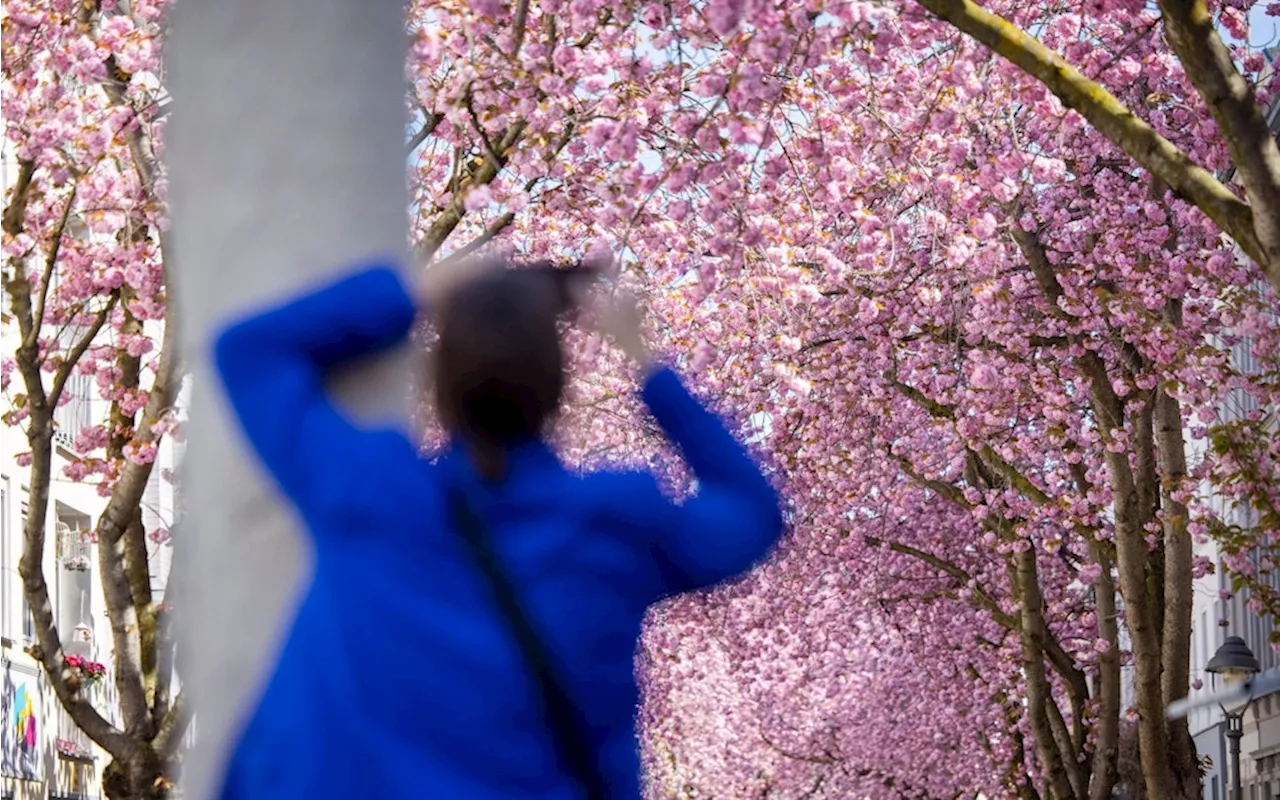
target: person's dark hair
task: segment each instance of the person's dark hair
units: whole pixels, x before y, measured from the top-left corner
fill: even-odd
[[[532,269],[506,269],[491,265],[444,297],[435,317],[439,340],[433,361],[436,402],[441,419],[451,434],[459,437],[483,478],[497,481],[506,473],[506,453],[511,447],[540,436],[559,406],[564,383],[564,365],[556,317],[567,308],[563,279],[551,277],[552,270],[541,264]]]

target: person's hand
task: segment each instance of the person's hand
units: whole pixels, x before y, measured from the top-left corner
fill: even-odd
[[[420,310],[430,312],[440,307],[445,298],[461,284],[490,270],[501,269],[500,263],[489,259],[479,258],[444,259],[445,260],[419,268],[419,272],[415,279],[415,300]]]
[[[628,292],[601,287],[583,292],[577,299],[582,308],[587,311],[587,317],[598,331],[607,336],[646,373],[652,369],[653,365],[651,354],[645,342],[642,328],[643,316],[637,299]]]

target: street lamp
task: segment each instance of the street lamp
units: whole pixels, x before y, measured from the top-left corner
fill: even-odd
[[[1206,671],[1222,681],[1227,689],[1237,689],[1245,687],[1253,676],[1260,671],[1259,663],[1245,641],[1240,636],[1229,636],[1206,665]],[[1227,722],[1227,732],[1232,768],[1232,786],[1229,800],[1243,800],[1240,760],[1240,743],[1243,733],[1243,718],[1252,699],[1251,691],[1243,699],[1225,703],[1221,707]]]

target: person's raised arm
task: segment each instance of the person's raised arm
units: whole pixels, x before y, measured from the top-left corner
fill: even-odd
[[[386,438],[364,432],[339,412],[325,393],[325,373],[343,363],[388,348],[404,339],[416,315],[416,306],[396,273],[388,267],[370,267],[274,308],[252,315],[225,328],[215,342],[215,362],[232,406],[251,445],[287,495],[305,515],[352,490],[351,478],[372,466],[380,450],[385,456]]]
[[[673,588],[676,592],[711,585],[743,572],[769,551],[782,532],[783,522],[778,496],[742,445],[729,433],[722,421],[691,396],[674,372],[653,362],[640,334],[639,313],[633,301],[625,297],[597,306],[598,323],[640,366],[643,384],[642,398],[669,439],[678,446],[698,482],[696,494],[665,517],[671,522],[660,531],[660,548],[686,582]]]
[[[711,585],[747,570],[768,551],[782,533],[783,523],[778,496],[744,448],[727,430],[719,418],[695,401],[672,370],[660,366],[649,371],[642,392],[645,403],[669,439],[677,445],[697,480],[696,494],[673,512],[677,524],[665,541],[668,556],[695,587]]]

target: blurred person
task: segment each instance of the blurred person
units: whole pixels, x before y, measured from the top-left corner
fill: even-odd
[[[772,547],[783,525],[777,496],[741,445],[688,393],[674,372],[653,359],[641,335],[641,313],[631,297],[586,292],[585,274],[483,261],[430,268],[422,285],[411,292],[391,268],[370,267],[232,325],[217,338],[214,357],[227,394],[249,443],[301,517],[314,545],[316,565],[271,678],[228,763],[221,798],[456,798],[460,800],[640,798],[635,649],[645,608],[663,597],[712,585],[745,571]],[[642,400],[694,473],[698,492],[682,504],[671,503],[647,472],[571,473],[545,443],[562,397],[565,374],[558,319],[586,301],[590,319],[636,363]],[[403,342],[420,312],[434,323],[439,343],[421,359],[450,445],[432,460],[404,432],[361,428],[335,407],[325,390],[326,374],[338,366]]]

